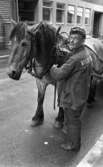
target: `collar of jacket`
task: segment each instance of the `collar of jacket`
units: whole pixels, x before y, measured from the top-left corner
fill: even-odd
[[[79,52],[84,49],[84,45],[81,45],[81,46],[77,48],[72,51],[71,50],[72,55]]]

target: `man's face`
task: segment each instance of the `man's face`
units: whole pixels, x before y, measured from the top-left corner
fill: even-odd
[[[81,35],[77,34],[71,34],[69,38],[69,46],[70,50],[72,50],[76,49],[80,47],[84,41],[84,40]]]

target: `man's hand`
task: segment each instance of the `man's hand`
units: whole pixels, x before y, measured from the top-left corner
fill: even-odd
[[[51,67],[55,69],[56,68],[58,68],[58,66],[59,65],[55,64]]]
[[[59,67],[57,66],[59,65],[55,64],[51,67],[50,71],[54,71]]]
[[[58,69],[58,65],[56,64],[55,64],[51,67],[50,72],[53,73],[54,72]]]

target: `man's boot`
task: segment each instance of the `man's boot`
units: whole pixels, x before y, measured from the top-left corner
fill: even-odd
[[[79,151],[81,144],[81,128],[79,127],[73,126],[75,125],[70,125],[68,130],[67,133],[66,140],[65,144],[62,144],[61,146],[64,150],[69,151]]]

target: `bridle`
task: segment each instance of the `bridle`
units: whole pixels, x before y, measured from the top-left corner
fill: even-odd
[[[55,55],[56,47],[56,43],[57,39],[55,40],[53,45],[51,49],[50,51],[49,49],[49,56],[51,54],[49,61],[50,62],[52,63],[50,63],[47,62],[45,66],[46,66],[45,70],[42,70],[44,71],[40,74],[38,74],[37,69],[42,68],[43,68],[43,67],[37,60],[35,56],[35,55],[32,54],[32,45],[34,41],[35,43],[34,37],[34,33],[32,38],[31,36],[31,47],[29,55],[30,53],[30,55],[26,65],[25,66],[26,70],[33,76],[40,79],[45,75],[48,73],[49,73],[51,66],[55,63],[56,65],[56,60],[55,62],[56,59],[56,53]],[[33,28],[33,33],[37,31],[39,26],[39,24],[34,30]],[[55,59],[53,62],[52,62],[53,58]],[[39,63],[37,65],[36,61],[37,62]],[[53,55],[54,57],[51,56]]]
[[[69,35],[65,32],[57,33],[55,39],[53,46],[52,45],[51,50],[49,50],[50,59],[49,60],[49,64],[47,60],[47,62],[45,66],[46,66],[46,67],[41,74],[38,74],[37,69],[43,68],[43,67],[37,60],[35,56],[35,55],[32,54],[32,44],[36,41],[34,40],[35,38],[34,34],[36,34],[35,32],[39,31],[38,30],[39,25],[40,27],[40,23],[34,30],[33,28],[33,37],[31,37],[31,46],[29,59],[27,65],[26,63],[26,67],[25,67],[27,70],[31,75],[36,77],[40,79],[45,75],[48,73],[49,73],[50,69],[53,64],[57,64],[57,57],[60,52],[60,50],[57,46],[57,42],[60,36],[61,36],[66,33],[66,35]],[[39,63],[36,63],[37,62]]]
[[[29,73],[33,76],[40,79],[45,75],[48,73],[49,73],[50,69],[52,65],[50,65],[54,63],[49,64],[47,61],[46,66],[45,71],[44,69],[41,75],[38,74],[37,69],[39,69],[43,67],[39,62],[37,65],[36,61],[37,62],[36,58],[34,56],[33,57],[31,53],[28,60],[28,61],[25,67],[28,72]],[[51,49],[50,53],[51,51],[51,53],[52,55],[54,51],[56,47],[55,48],[55,44]],[[54,58],[56,59],[56,55]],[[56,60],[55,63],[56,65]]]

